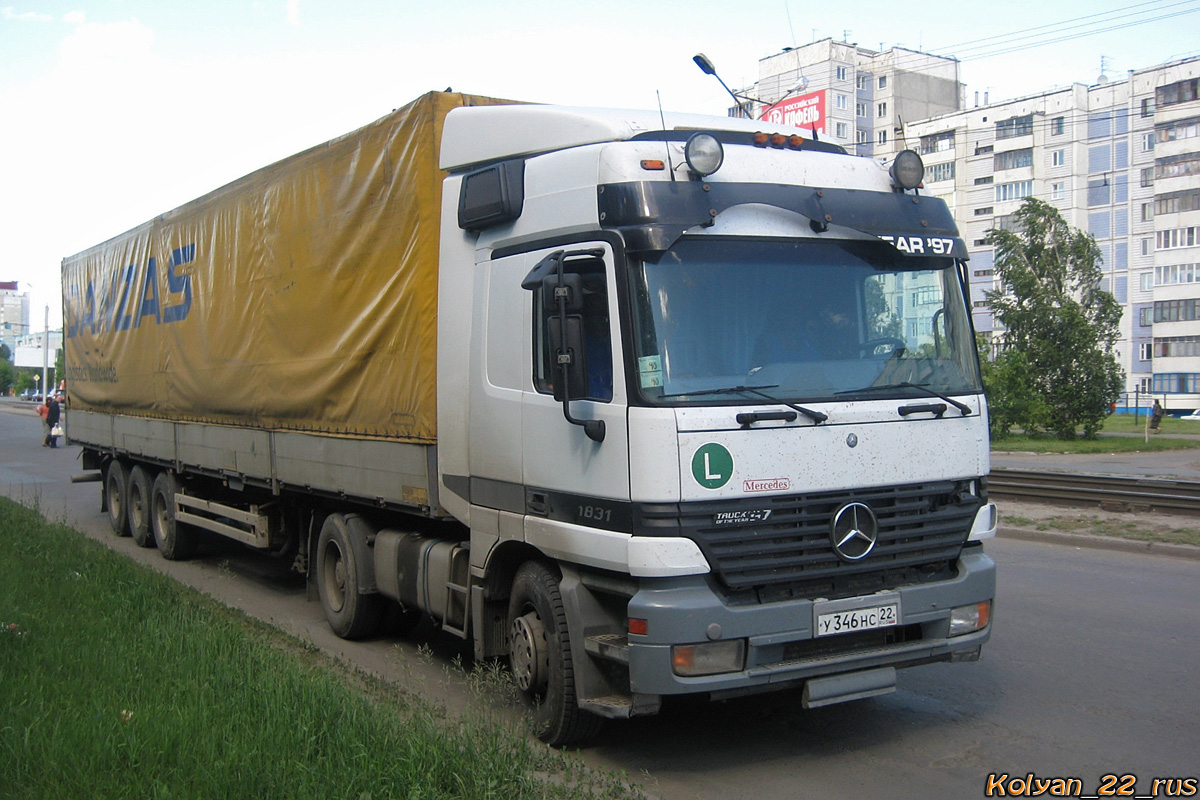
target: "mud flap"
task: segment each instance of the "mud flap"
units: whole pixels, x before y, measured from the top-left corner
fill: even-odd
[[[802,704],[805,709],[815,708],[894,692],[896,687],[896,671],[894,667],[883,667],[875,669],[812,679],[805,683],[802,699]]]

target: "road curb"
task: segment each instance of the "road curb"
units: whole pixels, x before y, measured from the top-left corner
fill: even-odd
[[[1103,536],[1022,528],[1001,527],[997,535],[1002,538],[1007,538],[1060,545],[1125,552],[1169,556],[1177,558],[1200,561],[1200,547],[1190,545],[1158,542],[1151,542]]]

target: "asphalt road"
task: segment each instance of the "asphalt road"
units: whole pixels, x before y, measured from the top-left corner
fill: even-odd
[[[1084,793],[1094,793],[1104,775],[1136,775],[1140,793],[1148,793],[1153,778],[1200,777],[1200,694],[1194,677],[1200,650],[1200,562],[1146,554],[1129,554],[999,538],[987,546],[1000,567],[993,636],[979,663],[920,667],[901,674],[899,690],[892,695],[806,712],[794,692],[713,704],[692,701],[669,703],[661,715],[608,726],[599,743],[582,753],[588,764],[627,771],[651,793],[674,800],[833,798],[964,798],[984,796],[989,774],[1081,779]],[[453,711],[476,702],[450,662],[459,649],[452,639],[430,638],[435,657],[420,657],[414,641],[343,642],[329,632],[317,603],[307,601],[303,583],[281,576],[275,564],[236,548],[207,553],[188,563],[172,563],[111,534],[99,506],[99,484],[71,484],[68,477],[79,469],[77,448],[51,450],[40,447],[40,422],[29,408],[0,404],[0,439],[0,492],[38,505],[50,518],[66,521],[129,556],[303,638],[339,658],[387,678],[406,690],[432,695]]]

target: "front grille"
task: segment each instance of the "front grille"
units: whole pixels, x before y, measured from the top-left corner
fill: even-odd
[[[709,561],[717,580],[732,593],[754,592],[759,603],[798,597],[837,597],[868,593],[904,584],[949,578],[981,501],[963,482],[947,481],[849,491],[641,507],[639,517],[647,533],[683,536],[695,541]],[[833,514],[847,502],[862,502],[871,508],[878,521],[878,539],[873,551],[859,562],[844,562],[835,554],[829,537]],[[741,518],[753,520],[762,509],[772,512],[766,520],[723,525],[713,523],[717,513],[751,512]]]

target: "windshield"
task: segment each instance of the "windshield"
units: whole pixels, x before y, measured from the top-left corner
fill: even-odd
[[[866,397],[977,393],[980,389],[976,352],[958,276],[951,259],[906,257],[884,243],[850,241],[762,240],[731,238],[683,238],[656,263],[635,264],[632,279],[638,383],[645,401],[658,404],[709,403],[763,403],[762,393],[741,390],[754,387],[782,401],[853,399],[859,393]]]

